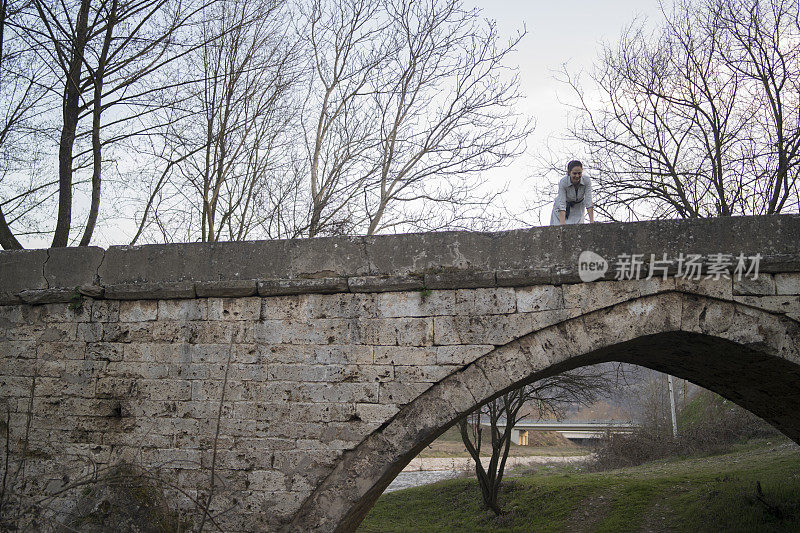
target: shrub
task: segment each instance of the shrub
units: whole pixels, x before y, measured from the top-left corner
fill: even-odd
[[[709,391],[703,391],[683,409],[678,419],[678,436],[673,438],[670,420],[663,419],[659,422],[651,420],[631,434],[618,434],[608,435],[595,451],[596,457],[590,467],[594,470],[605,470],[636,465],[666,457],[723,452],[733,444],[757,437],[775,436],[779,432],[763,420],[732,402]]]

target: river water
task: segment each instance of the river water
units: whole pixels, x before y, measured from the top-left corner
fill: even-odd
[[[456,477],[465,472],[472,472],[472,458],[415,458],[409,464],[393,481],[383,493],[387,493],[402,489],[424,485],[451,478]],[[590,456],[569,456],[565,457],[547,456],[509,457],[505,468],[534,464],[563,463],[573,463],[586,461]],[[488,465],[489,457],[482,457],[483,462]]]
[[[458,476],[461,472],[451,471],[412,471],[408,472],[402,471],[383,492],[388,493],[394,491],[433,483]]]

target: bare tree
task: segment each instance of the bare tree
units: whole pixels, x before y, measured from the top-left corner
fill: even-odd
[[[299,172],[308,173],[310,205],[307,233],[310,238],[325,232],[345,232],[360,224],[352,204],[363,190],[363,178],[376,163],[368,159],[367,154],[377,143],[370,127],[379,118],[365,107],[367,96],[374,90],[373,83],[379,79],[380,69],[390,53],[389,23],[381,16],[379,3],[362,0],[345,0],[338,2],[313,0],[300,11],[306,26],[299,30],[309,57],[307,84],[308,92],[300,122],[305,134],[303,165],[299,167]]]
[[[616,373],[587,367],[578,371],[567,372],[543,379],[507,392],[479,407],[458,422],[463,443],[475,463],[475,469],[484,505],[499,516],[502,512],[497,500],[511,443],[511,433],[518,420],[528,416],[536,416],[539,420],[548,417],[561,418],[566,407],[576,404],[587,405],[596,401],[599,396],[610,391],[616,379]],[[488,467],[484,467],[481,458],[484,425],[488,425],[490,452]]]
[[[287,95],[295,77],[295,50],[287,38],[286,12],[275,1],[249,2],[228,0],[211,7],[202,28],[204,45],[187,57],[189,69],[203,74],[196,85],[187,86],[183,106],[191,111],[182,116],[161,119],[168,127],[163,130],[158,146],[165,163],[164,171],[157,177],[134,240],[139,238],[143,225],[151,214],[154,221],[178,228],[183,224],[187,236],[208,242],[245,239],[252,229],[274,214],[274,209],[266,208],[264,199],[282,182],[282,176],[291,173],[287,159],[288,129],[294,117]],[[159,205],[151,212],[156,195],[170,196],[163,208]]]
[[[752,188],[744,193],[750,212],[754,214],[778,213],[787,208],[797,207],[797,180],[800,157],[800,50],[796,42],[800,34],[797,26],[800,12],[796,1],[776,0],[749,0],[743,1],[719,0],[708,7],[713,13],[713,26],[706,30],[718,40],[717,45],[724,63],[741,75],[752,98],[755,142],[748,147],[748,174],[753,177]]]
[[[0,247],[7,249],[23,248],[11,226],[24,226],[25,217],[43,200],[42,190],[56,183],[36,184],[19,178],[19,173],[24,169],[35,164],[39,151],[32,137],[41,131],[35,118],[40,112],[47,89],[40,81],[46,66],[31,60],[26,44],[19,30],[19,21],[26,4],[1,0],[0,5],[0,115],[0,154],[2,161],[0,168],[0,186],[2,190],[0,197]],[[28,224],[26,229],[37,231]]]
[[[424,227],[428,229],[474,225],[474,217],[496,198],[482,189],[481,172],[502,165],[521,152],[532,125],[514,111],[520,97],[516,75],[503,64],[523,35],[502,44],[493,23],[481,21],[478,10],[466,10],[460,0],[425,1],[391,0],[375,3],[353,0],[335,5],[317,0],[306,11],[307,28],[302,32],[313,61],[303,122],[316,127],[306,129],[306,165],[300,168],[309,175],[311,204],[308,227],[309,237],[325,232],[363,232],[370,235],[384,231]]]
[[[102,167],[109,162],[102,154],[128,139],[148,133],[142,118],[158,107],[157,93],[180,80],[163,83],[151,83],[159,72],[194,45],[182,39],[181,30],[191,25],[206,5],[203,1],[189,2],[166,0],[78,0],[74,2],[51,3],[35,0],[27,4],[17,22],[16,29],[26,40],[30,59],[49,67],[49,71],[36,82],[47,87],[49,112],[44,120],[58,122],[58,208],[52,246],[67,246],[70,242],[70,229],[73,222],[74,190],[77,185],[90,184],[88,211],[80,240],[81,245],[89,244],[97,222],[100,206]],[[30,192],[41,189],[40,182]]]
[[[735,3],[719,0],[681,0],[670,13],[664,12],[665,27],[654,35],[646,34],[637,21],[623,34],[618,47],[604,49],[590,81],[598,96],[586,92],[576,78],[565,71],[563,81],[572,89],[577,120],[568,137],[588,153],[589,167],[595,171],[598,208],[611,219],[723,216],[762,213],[776,213],[798,207],[796,171],[790,172],[789,156],[796,158],[796,141],[788,132],[784,102],[796,101],[798,85],[792,80],[798,70],[796,48],[797,30],[789,22],[796,18],[797,2],[771,2],[772,10],[757,8],[758,2]]]
[[[465,10],[460,0],[417,2],[396,0],[385,2],[395,41],[391,47],[392,53],[372,93],[378,113],[378,130],[374,171],[367,181],[365,206],[368,222],[366,233],[370,235],[394,226],[414,224],[419,218],[429,219],[438,204],[464,211],[469,206],[482,206],[492,202],[493,196],[479,193],[481,172],[504,164],[523,149],[532,124],[516,114],[515,107],[520,98],[516,74],[505,69],[503,62],[522,38],[523,33],[502,45],[493,22],[482,23],[478,10]],[[407,209],[395,210],[395,217],[386,217],[393,204],[419,204],[415,213]]]
[[[513,111],[519,97],[516,75],[504,65],[521,35],[502,44],[494,26],[456,0],[403,0],[365,1],[299,0],[295,2],[224,0],[70,0],[59,3],[31,0],[10,19],[26,63],[44,69],[21,77],[40,93],[30,145],[60,154],[19,169],[7,168],[1,185],[0,245],[21,246],[16,236],[32,232],[49,233],[54,224],[52,246],[89,245],[101,218],[113,216],[100,196],[110,196],[119,218],[127,206],[136,206],[133,242],[270,238],[466,227],[495,222],[485,214],[497,195],[482,181],[482,171],[504,164],[522,150],[531,124]]]

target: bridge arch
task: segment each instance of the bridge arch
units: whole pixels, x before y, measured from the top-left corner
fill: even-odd
[[[322,530],[353,531],[391,481],[424,448],[464,414],[505,391],[542,378],[582,366],[609,361],[633,363],[687,379],[716,392],[760,416],[795,441],[800,443],[800,394],[796,386],[800,379],[800,323],[791,318],[742,303],[683,291],[670,290],[621,302],[533,331],[494,350],[436,383],[341,458],[334,469],[302,505],[288,529],[295,531]]]

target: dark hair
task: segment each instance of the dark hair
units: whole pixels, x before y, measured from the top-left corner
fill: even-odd
[[[574,167],[578,166],[583,167],[583,165],[580,161],[576,160],[571,160],[567,165],[567,170],[568,174]]]

